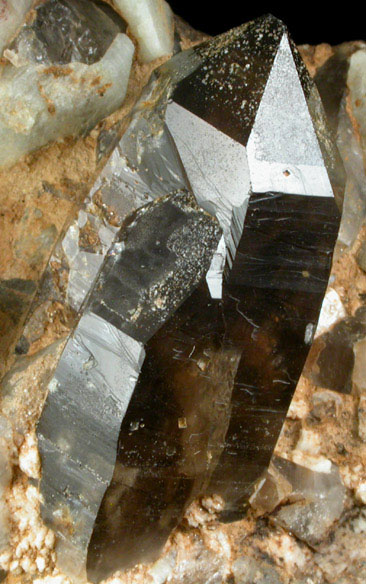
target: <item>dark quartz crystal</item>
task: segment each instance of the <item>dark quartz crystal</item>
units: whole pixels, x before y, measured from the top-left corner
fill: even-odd
[[[327,281],[340,221],[324,159],[336,166],[337,152],[328,146],[326,158],[317,140],[325,133],[324,118],[314,120],[306,106],[306,98],[317,99],[318,111],[322,109],[314,87],[293,45],[288,41],[285,27],[273,17],[266,17],[176,57],[161,68],[159,76],[173,79],[172,100],[167,107],[166,118],[198,202],[218,217],[224,232],[227,257],[221,296],[220,286],[210,289],[204,281],[145,345],[146,358],[120,432],[117,460],[113,481],[106,493],[89,548],[88,575],[94,582],[116,569],[154,558],[190,500],[201,493],[220,493],[227,504],[222,518],[235,519],[242,513],[253,484],[269,462],[313,337]],[[278,84],[297,82],[293,93],[285,86],[277,101],[272,95]],[[277,115],[282,125],[282,136],[271,119]],[[228,171],[234,176],[233,182],[219,180]],[[241,157],[247,147],[249,169]],[[263,192],[253,192],[253,186],[263,187]],[[290,100],[299,97],[300,105]],[[235,182],[241,186],[235,194]],[[245,171],[250,178],[245,184]]]
[[[139,340],[153,334],[163,318],[167,319],[178,307],[202,278],[207,270],[220,236],[220,229],[215,219],[197,207],[194,196],[186,192],[179,192],[156,199],[128,217],[111,248],[75,331],[68,341],[49,387],[49,393],[37,430],[43,469],[41,488],[44,500],[43,519],[54,528],[58,536],[62,568],[78,580],[85,580],[85,555],[97,512],[106,488],[112,478],[119,429],[126,412],[144,357],[144,349]]]
[[[311,344],[327,282],[339,223],[334,191],[342,191],[342,170],[328,131],[318,93],[282,23],[269,15],[177,55],[157,70],[136,109],[124,145],[125,169],[114,177],[113,196],[129,191],[132,203],[171,193],[137,210],[123,226],[89,298],[86,310],[60,361],[38,429],[43,467],[42,491],[45,501],[43,515],[64,543],[73,546],[75,562],[83,562],[97,508],[103,497],[88,550],[88,578],[96,582],[116,570],[154,558],[193,497],[205,493],[218,493],[225,499],[224,519],[240,517],[254,482],[267,466]],[[69,508],[74,528],[72,536],[55,522],[55,510]],[[107,376],[108,361],[111,357],[122,378],[114,377],[108,391],[102,377]],[[96,347],[106,341],[110,357],[96,359],[89,341],[92,336]],[[117,459],[110,485],[117,435],[119,430]],[[88,371],[93,375],[94,390],[89,392]],[[108,453],[108,469],[102,457],[104,448]],[[77,371],[76,378],[69,378],[64,371]],[[64,473],[59,486],[56,467]],[[212,215],[223,229],[221,238]],[[134,374],[123,374],[124,364]],[[190,188],[202,212],[197,210]]]

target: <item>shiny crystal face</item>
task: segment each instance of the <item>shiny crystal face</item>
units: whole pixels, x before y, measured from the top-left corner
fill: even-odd
[[[74,232],[87,220],[100,230],[94,202],[118,209],[117,217],[103,224],[103,246],[82,256],[84,271],[76,270],[68,300],[82,315],[57,365],[37,431],[42,459],[43,518],[58,533],[58,565],[74,578],[98,581],[113,572],[155,558],[192,498],[204,494],[218,494],[225,500],[224,519],[240,518],[255,481],[268,464],[313,337],[328,277],[340,219],[333,193],[340,190],[337,153],[329,139],[319,97],[283,24],[269,15],[175,56],[156,71],[137,105],[129,127],[90,194],[82,221],[70,227],[62,245],[71,254]]]

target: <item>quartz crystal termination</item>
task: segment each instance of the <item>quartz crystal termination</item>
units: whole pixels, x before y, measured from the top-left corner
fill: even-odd
[[[49,393],[37,430],[43,469],[41,489],[44,500],[43,517],[58,534],[59,566],[77,581],[85,579],[86,552],[100,503],[113,474],[119,430],[140,371],[144,356],[144,349],[141,340],[146,341],[198,284],[207,270],[220,235],[219,227],[211,216],[199,209],[192,194],[183,191],[162,197],[144,206],[128,217],[111,248],[74,333],[68,341],[49,386]]]
[[[152,83],[162,85],[161,113],[173,137],[199,205],[219,220],[223,233],[206,278],[145,345],[146,357],[120,431],[116,468],[97,519],[88,555],[88,577],[96,582],[114,571],[155,557],[192,497],[204,493],[222,494],[226,504],[225,518],[240,517],[254,482],[268,464],[311,343],[327,282],[340,218],[333,193],[342,194],[338,155],[329,137],[320,99],[284,24],[269,15],[176,56],[155,72]],[[139,151],[151,151],[155,140],[139,141]],[[137,165],[138,176],[145,177],[145,163]],[[171,99],[165,108],[167,92]]]

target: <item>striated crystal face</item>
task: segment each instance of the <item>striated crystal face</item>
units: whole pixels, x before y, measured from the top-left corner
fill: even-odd
[[[72,577],[86,577],[96,582],[116,570],[155,558],[192,498],[205,493],[222,495],[225,503],[223,519],[240,518],[255,481],[267,466],[312,341],[328,277],[340,219],[333,192],[342,190],[338,156],[329,138],[318,95],[282,22],[268,15],[172,58],[155,72],[134,112],[130,127],[112,154],[113,181],[97,184],[93,192],[123,209],[113,245],[97,259],[102,267],[97,280],[95,268],[83,283],[83,295],[77,298],[82,316],[58,363],[38,429],[42,466],[43,517],[59,536],[59,562]]]

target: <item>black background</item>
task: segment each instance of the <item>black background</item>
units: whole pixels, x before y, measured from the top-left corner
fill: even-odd
[[[307,0],[294,0],[284,3],[276,0],[271,3],[227,0],[221,3],[202,0],[170,0],[169,3],[176,14],[182,17],[196,29],[211,35],[216,35],[266,13],[271,13],[285,22],[294,41],[298,44],[317,44],[324,42],[334,45],[351,40],[366,40],[366,23],[361,4],[334,1],[328,5],[322,1],[314,2]]]

